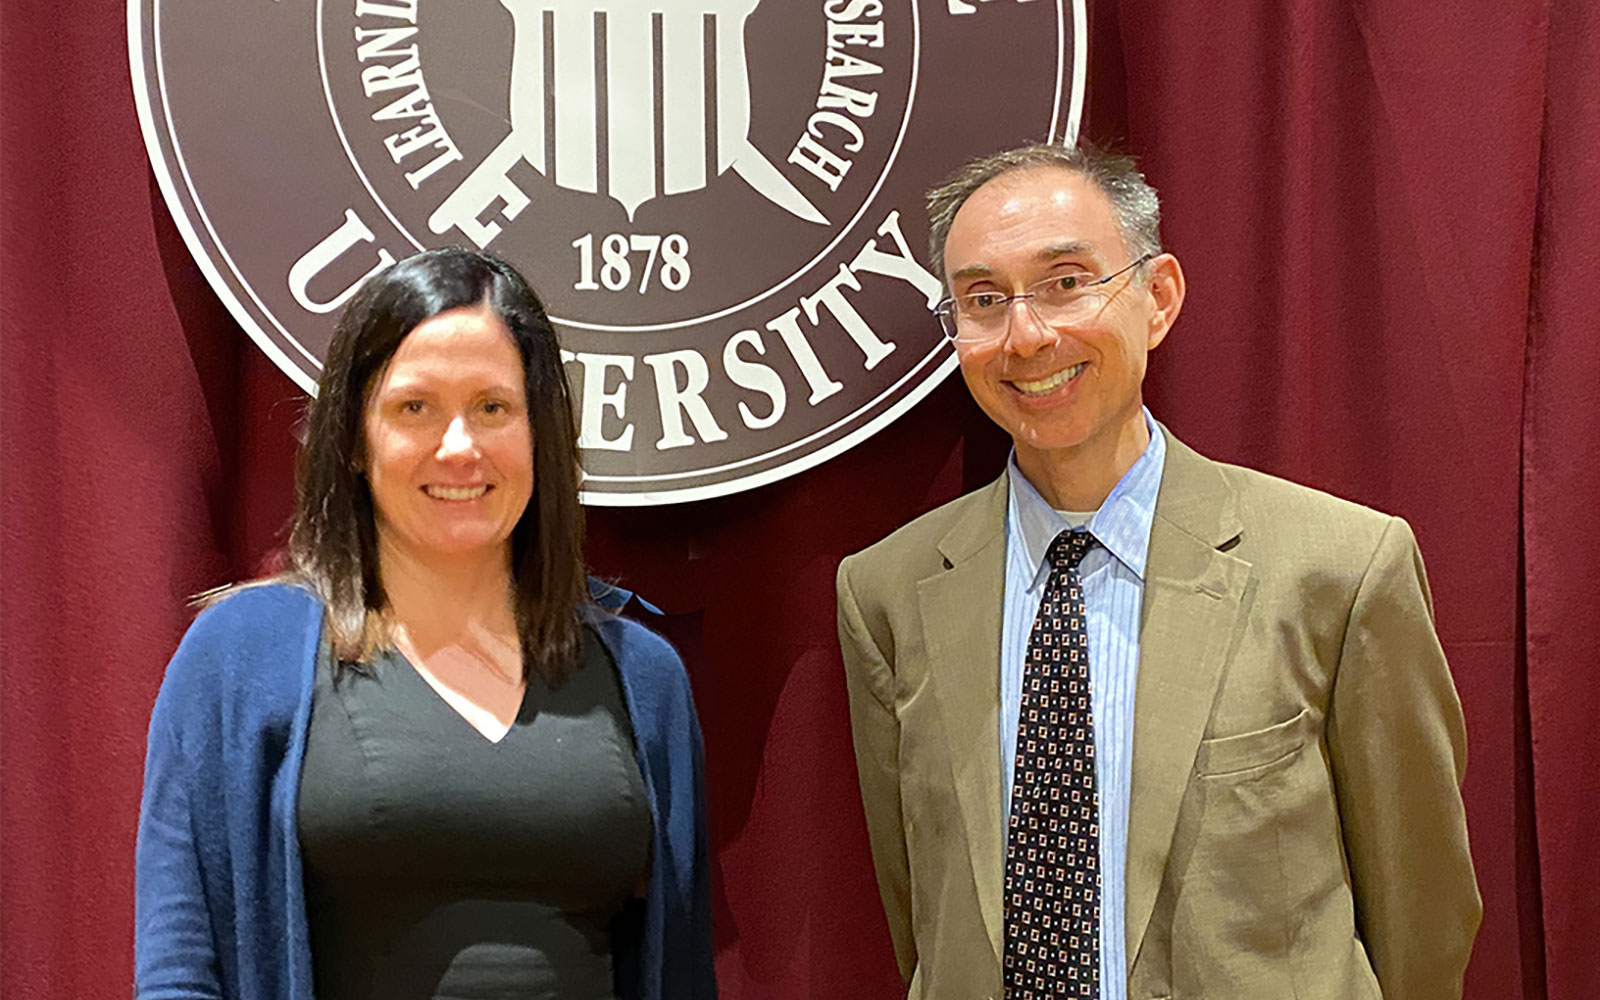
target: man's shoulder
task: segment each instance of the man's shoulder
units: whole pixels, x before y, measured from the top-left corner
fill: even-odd
[[[941,545],[958,533],[964,543],[979,542],[985,537],[1003,538],[1006,484],[1003,474],[999,479],[956,498],[922,514],[877,542],[847,557],[841,562],[840,575],[864,582],[892,579],[898,581],[923,578],[946,566]]]
[[[1289,517],[1312,515],[1353,524],[1382,525],[1391,515],[1320,489],[1249,467],[1218,462],[1221,472],[1234,488],[1241,504],[1248,513],[1264,516]]]
[[[1264,548],[1304,556],[1333,551],[1345,552],[1358,561],[1371,552],[1399,519],[1381,511],[1304,484],[1246,466],[1206,459],[1230,489],[1234,513],[1244,534],[1245,548],[1260,551]]]

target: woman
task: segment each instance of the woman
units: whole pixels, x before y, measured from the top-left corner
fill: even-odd
[[[441,249],[407,259],[363,285],[338,324],[299,459],[288,572],[280,579],[234,589],[200,615],[171,661],[151,722],[137,858],[137,997],[354,1000],[445,998],[713,998],[699,730],[681,662],[662,639],[592,603],[583,567],[575,436],[557,342],[541,304],[514,269],[486,253]]]

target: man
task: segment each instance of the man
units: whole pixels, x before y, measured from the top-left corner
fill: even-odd
[[[1405,522],[1269,476],[1201,458],[1153,420],[1141,403],[1146,360],[1177,319],[1186,291],[1180,263],[1159,246],[1157,197],[1128,157],[1038,145],[974,161],[930,194],[933,256],[951,295],[938,310],[975,401],[1015,442],[1011,462],[996,482],[927,514],[839,566],[838,611],[861,784],[880,887],[900,968],[917,1000],[1042,997],[1387,1000],[1456,997],[1480,913],[1459,791],[1466,749],[1460,706],[1432,623],[1431,602],[1414,538]]]

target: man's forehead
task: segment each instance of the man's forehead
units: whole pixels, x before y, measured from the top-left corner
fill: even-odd
[[[979,265],[980,260],[957,261],[948,257],[957,247],[984,256],[1003,247],[1013,253],[1026,249],[1028,256],[1050,257],[1076,253],[1092,254],[1104,260],[1115,256],[1122,240],[1110,200],[1095,183],[1078,172],[1064,167],[1047,166],[1010,171],[992,179],[975,190],[957,210],[945,238],[946,263],[965,270],[965,263]]]

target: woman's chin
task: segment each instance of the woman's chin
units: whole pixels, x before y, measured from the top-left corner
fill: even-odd
[[[490,558],[503,554],[509,544],[509,539],[497,532],[487,531],[457,530],[420,541],[414,551],[419,558],[425,561],[459,562]]]

